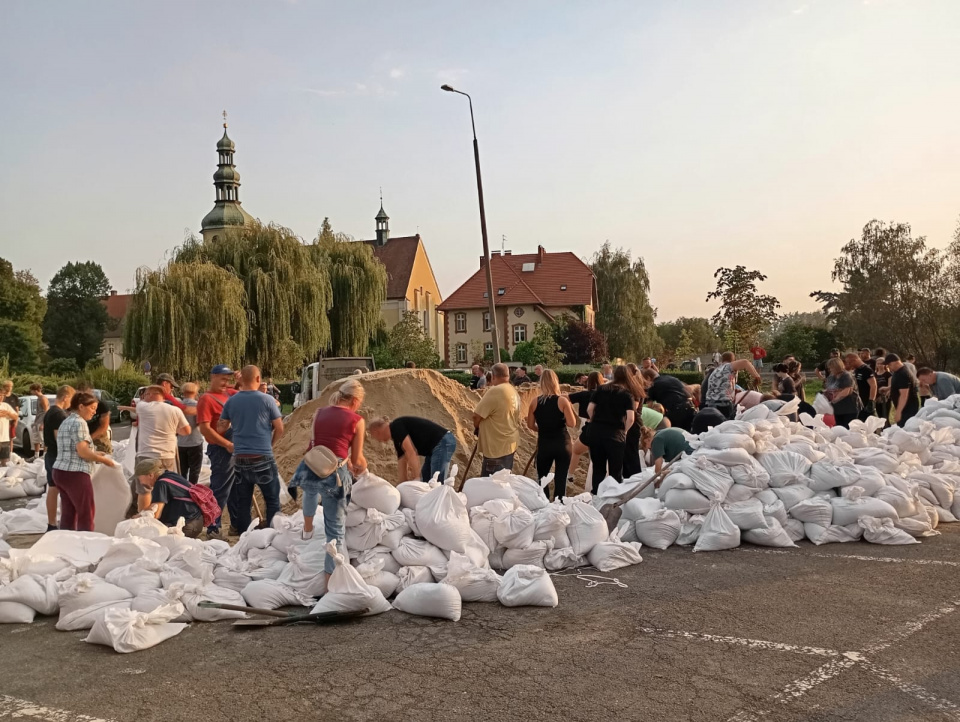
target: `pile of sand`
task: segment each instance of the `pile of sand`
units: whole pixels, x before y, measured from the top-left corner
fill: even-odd
[[[472,419],[473,411],[481,395],[431,369],[392,369],[364,374],[360,379],[366,391],[365,401],[358,412],[367,420],[378,417],[419,416],[433,421],[450,430],[457,437],[458,447],[454,460],[462,473],[475,444]],[[339,381],[326,386],[318,399],[297,409],[287,421],[285,433],[275,449],[281,475],[286,481],[291,477],[309,445],[313,415],[319,407],[326,406],[332,393],[339,387]],[[382,444],[368,435],[363,446],[370,470],[393,483],[398,483],[396,454],[392,443]],[[524,425],[521,429],[520,442],[515,462],[515,471],[519,474],[535,450],[536,438]],[[520,395],[527,404],[539,388],[534,385],[525,385]],[[471,475],[479,474],[480,462],[479,453],[471,467]],[[529,474],[536,474],[532,464]]]

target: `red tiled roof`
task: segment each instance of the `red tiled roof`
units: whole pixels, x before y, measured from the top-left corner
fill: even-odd
[[[101,301],[105,306],[110,318],[121,322],[126,316],[133,294],[116,294],[102,298]]]
[[[494,294],[501,288],[505,288],[504,295],[496,295],[496,305],[523,305],[534,304],[546,307],[567,307],[581,305],[596,305],[594,276],[590,268],[572,252],[547,253],[505,255],[495,254],[491,258]],[[485,270],[482,266],[440,305],[440,310],[446,312],[451,310],[483,308],[487,307]],[[534,271],[523,271],[524,264],[534,264]]]
[[[409,284],[421,238],[419,234],[414,236],[390,238],[384,246],[378,246],[375,240],[368,240],[360,241],[371,246],[375,257],[386,267],[388,276],[387,299],[401,299],[406,297]]]

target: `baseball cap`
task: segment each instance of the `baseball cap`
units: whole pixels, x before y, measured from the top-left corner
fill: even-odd
[[[213,367],[210,372],[210,375],[233,375],[234,372],[229,365],[224,364],[220,364]]]
[[[889,364],[900,361],[900,357],[896,354],[891,353],[886,356],[884,360],[884,364]]]
[[[170,383],[174,388],[179,388],[179,384],[177,383],[172,375],[167,373],[162,373],[157,376],[157,382],[158,384],[165,381]]]

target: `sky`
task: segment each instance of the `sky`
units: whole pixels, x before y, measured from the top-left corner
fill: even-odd
[[[421,233],[444,296],[476,271],[482,251],[467,99],[439,90],[447,82],[473,96],[491,248],[523,252],[572,251],[587,260],[605,240],[645,259],[658,320],[713,315],[716,303],[705,303],[717,267],[741,264],[769,276],[761,290],[779,297],[784,311],[813,310],[809,292],[830,287],[833,258],[872,219],[909,223],[935,247],[949,244],[960,216],[957,70],[960,66],[960,3],[955,0],[619,0],[334,2],[263,0],[143,2],[0,0],[0,255],[37,275],[43,286],[66,261],[97,260],[120,293],[133,288],[138,266],[158,267],[213,206],[217,142],[226,108],[245,209],[257,218],[282,224],[309,241],[327,215],[336,231],[373,239],[381,186],[393,236]]]

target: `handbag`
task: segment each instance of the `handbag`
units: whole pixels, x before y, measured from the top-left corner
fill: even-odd
[[[326,446],[319,445],[310,448],[305,454],[304,461],[308,468],[316,475],[322,479],[330,476],[346,463],[346,460],[341,460]]]

